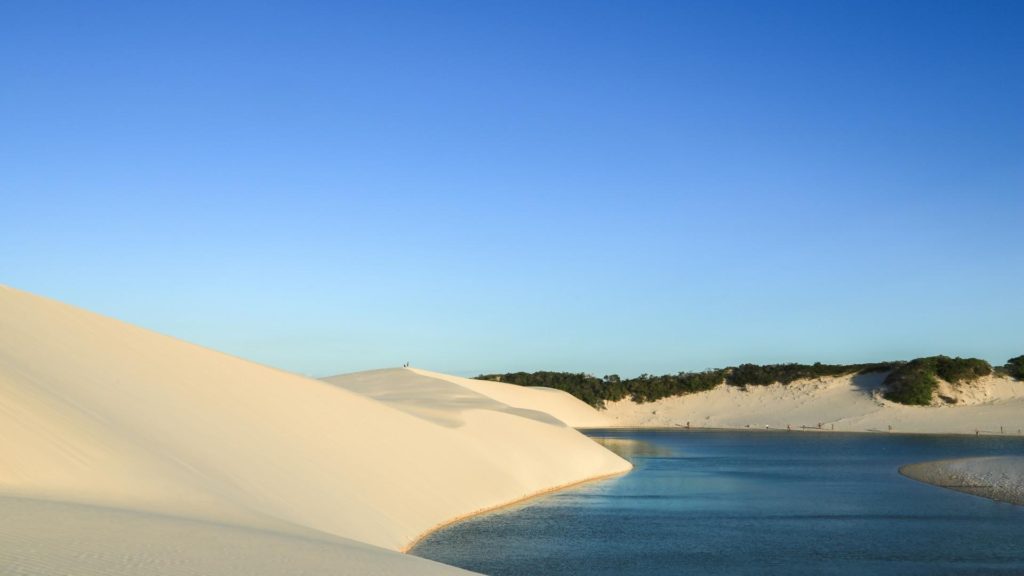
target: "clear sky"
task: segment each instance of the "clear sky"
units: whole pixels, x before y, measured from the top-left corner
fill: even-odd
[[[456,373],[551,369],[628,375],[696,370],[745,362],[857,362],[940,354],[978,356],[999,363],[1024,352],[1024,1],[948,1],[432,2],[4,2],[0,8],[0,283],[38,293],[251,359],[302,373],[321,375],[403,364]]]

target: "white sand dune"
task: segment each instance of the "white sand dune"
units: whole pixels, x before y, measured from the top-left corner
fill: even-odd
[[[95,507],[65,502],[0,497],[0,572],[5,576],[42,576],[63,575],[86,576],[137,575],[209,576],[220,575],[268,576],[289,575],[359,576],[394,574],[441,575],[472,574],[452,567],[350,540],[313,535],[302,537],[278,532],[199,521],[132,510]]]
[[[907,465],[899,469],[901,473],[914,479],[951,489],[1005,502],[1024,505],[1024,456],[1009,457],[987,457],[944,460]]]
[[[857,375],[799,381],[786,385],[752,386],[745,389],[723,384],[712,390],[639,404],[629,400],[608,403],[604,414],[618,426],[677,427],[690,423],[690,427],[726,428],[817,429],[819,422],[824,430],[867,432],[876,431],[914,433],[959,434],[1020,434],[1024,429],[1024,383],[1007,378],[987,377],[973,384],[953,387],[943,385],[943,391],[957,400],[957,404],[922,407],[904,405],[888,401],[881,397],[880,390],[885,373]]]
[[[395,370],[383,370],[330,377],[325,380],[390,404],[412,413],[424,414],[438,411],[438,403],[441,399],[458,408],[478,407],[521,414],[527,417],[545,419],[550,416],[574,428],[598,428],[612,425],[611,420],[587,404],[563,391],[541,387],[525,387],[494,382],[470,379],[418,369],[409,368],[421,378],[406,377],[399,379],[394,378]],[[444,409],[442,417],[449,417],[453,412]]]
[[[6,573],[167,574],[431,573],[449,568],[396,554],[425,532],[453,519],[582,480],[624,472],[630,465],[559,420],[583,421],[562,396],[551,395],[553,416],[537,394],[512,404],[519,391],[484,393],[459,385],[460,379],[409,370],[391,370],[338,378],[333,385],[265,367],[13,289],[0,287],[0,524],[20,523],[19,530],[0,529],[0,565]],[[256,548],[250,564],[260,569],[230,568]],[[60,530],[48,531],[54,517],[67,518]],[[166,541],[171,532],[181,535],[180,542]]]

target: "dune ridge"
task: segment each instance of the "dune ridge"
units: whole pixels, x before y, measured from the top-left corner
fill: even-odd
[[[448,375],[417,368],[408,368],[412,373],[434,381],[430,397],[435,404],[442,396],[441,389],[446,390],[448,400],[452,401],[452,394],[461,396],[460,400],[465,407],[474,403],[479,406],[488,405],[492,408],[502,404],[510,408],[533,411],[539,415],[548,415],[574,428],[594,428],[607,427],[613,423],[607,416],[568,393],[550,388],[538,387],[526,387]],[[407,406],[414,410],[429,410],[429,403],[423,403],[424,397],[416,397],[413,388],[424,390],[425,380],[411,386],[413,379],[408,377],[399,382],[392,379],[389,385],[381,386],[380,377],[390,378],[392,370],[381,370],[327,377],[323,380],[386,402],[392,399],[395,406]]]
[[[269,368],[7,287],[0,289],[0,515],[32,523],[35,516],[24,511],[62,506],[85,526],[98,526],[129,513],[142,528],[89,544],[100,556],[120,538],[139,547],[137,561],[161,564],[160,574],[204,573],[198,565],[175,564],[175,553],[144,537],[179,522],[199,523],[218,534],[214,540],[228,543],[208,554],[228,554],[256,530],[286,549],[298,542],[363,550],[366,563],[335,566],[330,573],[409,573],[411,560],[397,553],[429,530],[465,515],[497,507],[549,489],[628,470],[630,465],[549,413],[537,394],[515,406],[458,384],[458,380],[401,368],[320,381]],[[13,573],[43,574],[62,571],[60,566],[17,571],[40,559],[18,557],[18,550],[36,549],[0,530],[0,558]],[[129,574],[139,571],[116,559],[133,556],[112,554],[102,573]],[[262,573],[296,573],[306,569],[298,563],[267,572],[276,563],[266,562]],[[87,535],[70,534],[46,542],[67,547]],[[340,558],[345,553],[326,550],[309,558]],[[357,382],[370,382],[373,389],[355,390]],[[22,534],[45,533],[27,526]],[[108,533],[95,529],[89,538]]]

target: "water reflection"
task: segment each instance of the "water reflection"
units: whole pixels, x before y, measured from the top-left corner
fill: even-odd
[[[639,457],[676,457],[680,455],[669,446],[633,438],[606,436],[598,436],[591,438],[596,442],[629,461]]]

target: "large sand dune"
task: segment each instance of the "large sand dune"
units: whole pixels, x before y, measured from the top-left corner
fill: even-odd
[[[448,568],[396,554],[423,533],[453,519],[568,484],[628,470],[629,464],[563,423],[587,420],[563,395],[551,394],[551,412],[539,395],[493,390],[489,393],[460,385],[460,379],[409,370],[391,370],[319,381],[268,368],[16,290],[0,286],[0,525],[0,564],[6,573],[199,574],[389,573],[434,572]],[[63,519],[60,529],[46,530],[57,516]]]
[[[618,426],[678,427],[683,426],[717,428],[818,429],[841,431],[958,434],[1019,434],[1024,428],[1024,383],[1003,377],[986,377],[975,383],[953,387],[943,384],[942,393],[956,400],[956,404],[929,406],[908,406],[888,401],[881,397],[880,390],[885,373],[854,375],[800,381],[785,385],[738,387],[723,384],[710,391],[666,398],[654,402],[638,404],[628,399],[607,404],[604,414]]]

